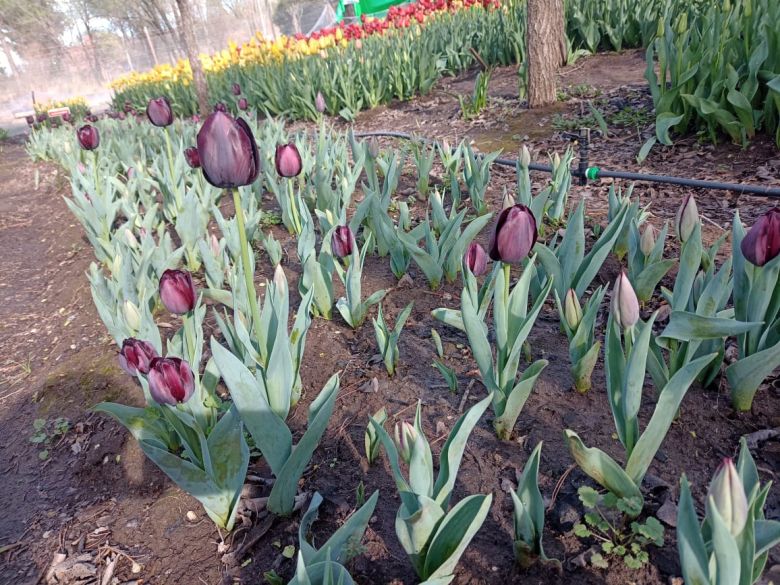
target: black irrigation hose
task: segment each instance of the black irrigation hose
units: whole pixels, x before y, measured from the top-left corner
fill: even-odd
[[[604,178],[613,178],[629,180],[671,184],[696,188],[732,191],[736,193],[774,198],[780,198],[780,188],[743,184],[727,183],[670,176],[616,171],[606,171],[596,167],[572,168],[571,175],[591,181]],[[401,132],[383,131],[355,133],[355,137],[361,138],[374,137],[389,137],[433,143],[438,141]],[[533,171],[552,173],[552,168],[548,165],[531,163],[528,168]],[[516,168],[517,160],[500,158],[495,160],[495,164]]]

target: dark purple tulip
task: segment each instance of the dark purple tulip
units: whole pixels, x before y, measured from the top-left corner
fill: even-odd
[[[192,396],[195,387],[193,374],[188,362],[176,357],[166,358],[154,357],[151,361],[148,376],[150,394],[155,401],[160,404],[166,404],[174,406],[178,403],[186,402]]]
[[[331,242],[331,248],[334,254],[339,258],[343,258],[351,255],[355,247],[355,240],[354,235],[348,225],[335,227]]]
[[[95,127],[88,124],[77,129],[77,137],[81,147],[87,150],[95,150],[99,145],[100,139],[98,129]]]
[[[65,112],[62,116],[62,120],[65,122],[69,123],[72,121],[72,117],[70,113],[69,112]]]
[[[191,274],[185,271],[168,269],[164,272],[160,280],[159,287],[159,291],[161,299],[168,311],[174,314],[185,314],[192,310],[195,306],[196,294]]]
[[[237,104],[239,109],[243,111],[247,110],[249,106],[247,99],[243,97],[242,97],[238,100]]]
[[[321,92],[318,92],[315,99],[315,107],[317,111],[321,114],[325,112],[326,108],[326,103],[324,97]]]
[[[157,98],[150,99],[146,111],[147,116],[152,124],[159,127],[166,127],[173,123],[173,113],[170,103],[166,97],[162,96]]]
[[[196,147],[188,147],[184,152],[185,159],[188,165],[192,168],[198,168],[201,166],[199,152]]]
[[[197,147],[204,176],[209,183],[219,188],[233,188],[250,184],[256,180],[260,169],[259,155],[252,132],[245,120],[233,117],[220,111],[216,111],[207,117],[197,136]]]
[[[128,338],[123,341],[119,356],[119,362],[122,369],[130,375],[133,376],[139,372],[143,374],[148,374],[150,367],[150,363],[152,359],[158,357],[156,350],[149,342],[133,338]]]
[[[468,247],[465,256],[466,265],[475,276],[482,276],[486,271],[488,258],[487,254],[482,246],[476,242],[471,242]]]
[[[35,122],[35,118],[33,115],[30,115],[26,116],[26,121],[29,126],[32,126]]]
[[[225,113],[227,112],[227,109],[224,103],[220,102],[217,102],[214,106],[214,111],[217,112],[217,111]]]
[[[237,83],[233,83],[232,86],[232,91],[233,95],[237,96],[241,94],[241,88],[239,84]]]
[[[500,214],[496,223],[494,232],[491,239],[489,254],[492,260],[513,264],[518,263],[528,255],[536,242],[538,234],[534,215],[526,205],[517,204],[503,210]]]
[[[47,120],[48,118],[48,113],[44,112],[40,112],[42,113],[38,113],[36,117],[36,122],[41,123]]]
[[[298,176],[301,172],[302,168],[302,160],[299,152],[297,148],[292,142],[288,144],[277,146],[275,156],[275,164],[277,173],[283,177],[290,178]]]
[[[95,115],[90,113],[85,116],[85,120],[91,123],[94,123],[98,121],[98,117]]]
[[[124,104],[123,111],[126,113],[131,113],[134,109],[131,102],[127,100]]]
[[[755,222],[741,242],[741,251],[745,258],[755,266],[763,266],[780,254],[780,208],[771,208]]]

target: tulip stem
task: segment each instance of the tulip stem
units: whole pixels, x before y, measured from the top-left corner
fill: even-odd
[[[165,130],[165,137],[169,170],[171,182],[175,185],[179,184],[174,175],[174,168],[172,147],[171,143],[169,126],[166,126],[164,130]],[[174,201],[176,209],[178,215],[179,207],[178,202]],[[174,193],[174,198],[176,198],[176,193]]]
[[[511,265],[507,263],[502,263],[502,267],[504,272],[504,281],[505,279],[504,288],[504,297],[505,305],[508,305],[510,290]]]
[[[293,180],[291,179],[286,179],[289,200],[290,204],[294,235],[300,235],[302,231],[302,227],[294,189]]]
[[[253,271],[250,265],[249,250],[249,245],[246,235],[244,215],[238,188],[231,189],[235,208],[235,216],[237,221],[241,251],[241,257],[243,268],[244,276],[256,340],[259,345],[262,341],[260,317],[257,301],[257,294],[254,286]]]

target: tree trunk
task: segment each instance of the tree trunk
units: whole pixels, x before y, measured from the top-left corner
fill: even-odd
[[[556,101],[556,75],[558,67],[564,64],[566,59],[566,47],[565,43],[562,0],[527,0],[527,48],[528,70],[528,108],[535,108],[551,104]]]
[[[198,57],[194,33],[194,29],[191,8],[188,0],[175,0],[179,10],[180,18],[181,36],[184,42],[184,49],[191,66],[198,102],[199,111],[201,116],[205,116],[209,114],[208,91],[201,63]]]

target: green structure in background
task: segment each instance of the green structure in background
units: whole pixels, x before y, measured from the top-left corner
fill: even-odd
[[[389,8],[395,5],[404,4],[408,0],[354,0],[353,3],[355,10],[355,15],[358,19],[363,15],[376,17],[380,17],[384,16]],[[350,0],[339,0],[336,10],[336,18],[337,22],[341,22],[345,16],[345,4],[350,4]]]

